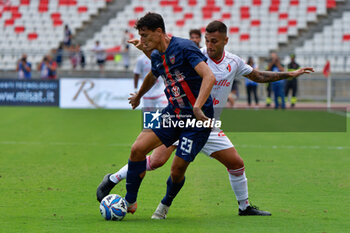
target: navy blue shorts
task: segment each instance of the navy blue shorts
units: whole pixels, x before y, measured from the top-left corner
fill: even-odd
[[[182,127],[166,127],[170,125],[165,125],[161,124],[161,128],[157,129],[152,129],[154,133],[155,133],[165,146],[169,147],[179,139],[179,144],[176,151],[176,155],[188,162],[192,162],[195,158],[197,154],[201,151],[207,141],[211,131],[211,128],[186,127],[180,128]],[[166,107],[162,112],[162,114],[168,113],[174,116],[176,115],[170,108]],[[186,121],[186,119],[180,119],[172,118],[172,122]],[[205,114],[209,117],[212,117],[211,114]]]

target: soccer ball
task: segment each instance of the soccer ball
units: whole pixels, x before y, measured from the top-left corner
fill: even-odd
[[[107,220],[121,221],[125,216],[127,212],[127,205],[126,201],[122,197],[117,194],[111,194],[105,197],[104,197],[100,204],[100,212],[103,218]]]

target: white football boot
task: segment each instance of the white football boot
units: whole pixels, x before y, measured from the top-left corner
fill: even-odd
[[[152,216],[151,219],[165,219],[169,209],[169,206],[165,205],[160,202],[160,203],[155,211]]]

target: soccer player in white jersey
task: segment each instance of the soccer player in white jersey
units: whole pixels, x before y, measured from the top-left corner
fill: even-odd
[[[304,68],[291,72],[277,72],[259,71],[254,69],[248,65],[239,57],[223,49],[228,41],[226,25],[219,21],[212,21],[206,28],[205,38],[206,48],[202,49],[203,54],[209,58],[207,62],[212,71],[216,77],[216,82],[211,92],[214,104],[214,113],[215,119],[219,119],[223,107],[225,106],[234,78],[244,76],[256,82],[271,82],[283,79],[291,78],[295,78],[305,73],[313,72],[313,68]],[[258,215],[262,216],[271,215],[269,212],[260,210],[249,205],[247,179],[245,173],[244,162],[227,136],[219,129],[213,129],[205,145],[202,150],[203,153],[221,162],[227,169],[231,186],[235,194],[239,207],[238,214],[242,216],[253,215]],[[104,196],[108,195],[112,188],[120,181],[125,178],[128,167],[126,165],[115,174],[107,174],[97,189],[97,199],[101,200]],[[147,156],[147,171],[153,170],[163,165],[169,158],[172,152],[176,149],[176,144],[167,148],[163,145],[154,150],[151,156]],[[152,219],[165,219],[171,203],[163,203],[163,199],[152,216]],[[142,48],[138,40],[133,40],[132,43],[141,50]]]
[[[143,108],[146,112],[150,109],[159,108],[163,108],[167,106],[167,99],[163,91],[165,88],[164,83],[161,79],[157,79],[157,80],[154,86],[142,97],[143,103]],[[138,83],[140,76],[143,80],[146,76],[151,70],[151,60],[144,54],[143,54],[138,57],[134,70],[134,84],[135,92],[137,91]]]

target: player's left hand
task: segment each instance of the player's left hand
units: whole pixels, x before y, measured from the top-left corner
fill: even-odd
[[[314,69],[311,67],[303,67],[305,68],[301,68],[295,71],[291,72],[292,77],[295,78],[303,74],[308,74],[314,72]]]
[[[135,39],[128,40],[127,42],[134,45],[136,48],[142,51],[143,51],[143,45],[141,44],[141,40],[135,38]]]
[[[140,102],[140,98],[138,97],[137,93],[130,93],[131,96],[128,98],[129,102],[130,105],[131,103],[132,109],[134,109],[139,106]]]

